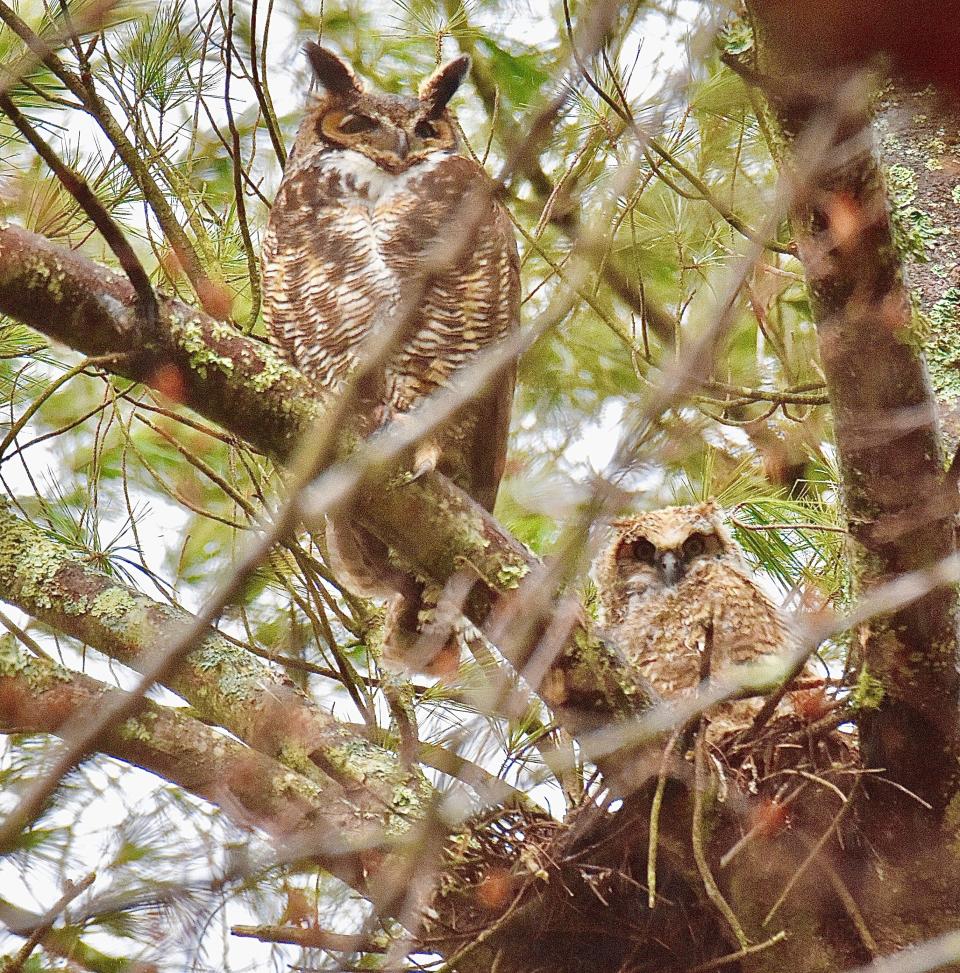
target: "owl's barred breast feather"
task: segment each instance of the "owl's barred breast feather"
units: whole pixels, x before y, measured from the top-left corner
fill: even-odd
[[[325,149],[300,160],[283,181],[272,211],[264,248],[264,317],[272,337],[289,360],[324,388],[338,389],[358,362],[363,340],[375,328],[388,326],[410,281],[416,278],[427,253],[455,226],[465,198],[486,175],[473,161],[453,153],[436,153],[426,162],[398,174],[386,173],[355,151]],[[393,413],[406,413],[425,396],[443,386],[485,348],[504,338],[518,323],[519,285],[516,246],[508,220],[491,197],[473,232],[474,243],[464,249],[460,264],[428,283],[407,338],[386,367],[386,407]],[[471,482],[478,475],[499,479],[498,470],[452,471],[465,489],[489,494],[483,483]],[[499,395],[512,399],[512,374],[499,382]],[[495,437],[497,430],[488,427],[481,435]],[[477,407],[486,412],[490,403],[481,401]],[[471,426],[468,408],[464,420]]]

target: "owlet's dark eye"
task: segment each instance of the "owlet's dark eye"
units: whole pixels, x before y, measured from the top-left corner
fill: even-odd
[[[702,555],[707,549],[707,545],[705,539],[699,535],[693,535],[684,543],[682,548],[684,559],[690,559]]]
[[[621,550],[624,557],[640,562],[648,564],[653,564],[656,556],[656,548],[654,544],[645,538],[638,538],[631,543],[624,546]]]
[[[436,127],[426,120],[422,120],[416,123],[414,130],[414,134],[421,139],[429,139],[436,138],[438,133]]]
[[[341,133],[350,135],[354,134],[358,134],[371,131],[380,125],[376,120],[368,116],[360,114],[352,114],[346,116],[341,122],[338,127]]]

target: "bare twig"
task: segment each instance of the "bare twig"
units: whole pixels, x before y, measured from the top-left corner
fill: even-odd
[[[64,892],[54,905],[41,917],[36,927],[31,933],[25,944],[5,967],[6,973],[20,973],[33,951],[43,940],[52,927],[55,921],[70,903],[90,887],[96,879],[95,873],[90,873],[77,882],[69,881],[65,883]]]
[[[111,142],[143,193],[164,233],[174,249],[199,297],[204,291],[203,283],[206,279],[193,247],[183,231],[168,201],[150,174],[139,154],[94,86],[92,79],[86,81],[69,71],[54,51],[50,43],[32,30],[4,0],[0,0],[0,18],[83,105],[85,109],[98,124]]]

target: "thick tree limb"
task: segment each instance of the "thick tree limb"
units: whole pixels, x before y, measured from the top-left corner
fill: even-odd
[[[146,333],[133,310],[134,292],[126,280],[80,256],[16,226],[0,227],[0,310],[86,354],[122,353],[128,356],[112,370],[129,378],[151,384],[173,366],[180,374],[184,403],[263,450],[282,459],[290,455],[299,437],[332,408],[331,403],[297,372],[283,364],[267,347],[177,301],[162,301],[160,322],[154,334]],[[359,520],[380,538],[398,549],[416,570],[441,585],[465,565],[480,582],[467,610],[482,624],[493,607],[522,597],[521,579],[535,571],[540,563],[475,503],[439,474],[426,475],[412,484],[379,475],[366,479],[355,497]],[[607,716],[626,716],[648,704],[647,688],[635,678],[613,650],[575,622],[552,665],[551,696],[566,723],[574,732]],[[526,643],[513,653],[519,658],[532,651],[548,620],[527,627]]]
[[[270,834],[283,860],[308,860],[322,866],[375,902],[384,914],[390,914],[399,902],[419,859],[419,843],[424,837],[416,827],[403,826],[398,813],[392,828],[330,779],[311,780],[179,711],[144,700],[140,713],[108,731],[100,740],[99,751],[158,775],[219,806],[239,825],[256,827]],[[69,740],[74,723],[125,692],[46,660],[19,652],[12,637],[0,639],[0,733],[54,733]],[[463,845],[468,829],[450,843],[452,850]],[[469,901],[476,891],[467,886],[458,893]],[[531,809],[527,813],[557,825],[543,813]],[[448,887],[455,910],[459,900]],[[497,841],[500,833],[493,827],[491,840]],[[298,940],[275,937],[275,941],[294,942]]]
[[[953,519],[957,496],[945,480],[936,407],[900,259],[893,239],[883,179],[863,114],[842,119],[831,165],[823,165],[794,215],[833,413],[850,532],[859,545],[857,560],[860,588],[866,591],[903,572],[931,566],[955,551]],[[953,589],[940,588],[862,630],[863,672],[882,686],[883,697],[861,723],[866,760],[941,809],[955,793],[960,776],[960,677],[958,673],[957,598]],[[844,111],[831,100],[843,86],[844,75],[831,76],[817,49],[799,51],[776,32],[777,3],[752,4],[761,28],[761,75],[776,80],[768,93],[789,144],[823,112]]]
[[[355,886],[362,886],[362,848],[381,844],[384,832],[377,824],[372,825],[338,786],[328,780],[323,786],[302,776],[262,754],[173,709],[146,701],[138,715],[111,729],[101,742],[102,752],[154,773],[217,805],[238,823],[263,829],[282,845],[294,840],[332,872]],[[50,662],[20,654],[11,638],[0,640],[0,730],[4,732],[69,734],[69,724],[123,691]]]
[[[878,149],[888,177],[894,230],[907,270],[907,281],[928,325],[924,346],[948,450],[951,454],[960,443],[960,338],[957,331],[960,320],[960,293],[957,288],[960,265],[960,210],[954,200],[957,173],[960,168],[960,103],[935,89],[912,90],[904,85],[888,85],[877,108]]]
[[[370,821],[378,820],[385,829],[400,827],[404,816],[419,817],[426,805],[431,790],[421,775],[403,769],[394,754],[377,746],[319,708],[279,674],[253,656],[212,631],[166,681],[169,688],[186,699],[203,719],[224,727],[251,746],[323,784],[325,773],[342,785]],[[187,612],[153,600],[77,559],[73,552],[15,514],[10,507],[0,501],[0,591],[3,599],[47,624],[90,645],[114,659],[143,673],[155,654],[177,638],[191,618]]]
[[[283,457],[290,455],[303,431],[325,408],[321,396],[300,373],[282,363],[268,347],[178,301],[161,300],[161,321],[154,334],[147,331],[135,312],[133,291],[127,280],[78,254],[17,226],[0,227],[0,310],[79,351],[96,354],[119,352],[128,356],[113,369],[117,374],[149,384],[166,375],[165,389],[179,384],[184,404],[209,417],[264,452]],[[178,369],[181,383],[170,382],[170,368]]]

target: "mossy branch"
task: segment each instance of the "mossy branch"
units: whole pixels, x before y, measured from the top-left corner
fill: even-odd
[[[212,630],[166,681],[169,688],[187,700],[202,719],[224,727],[249,745],[318,782],[332,778],[345,788],[360,810],[389,830],[404,830],[404,822],[421,816],[431,793],[422,776],[402,768],[394,753],[377,746],[318,707],[274,670]],[[192,619],[188,612],[156,601],[84,563],[73,552],[15,514],[10,507],[0,501],[0,589],[3,599],[38,619],[142,673],[149,667],[155,654],[174,641]]]
[[[110,370],[149,385],[174,367],[179,372],[183,403],[260,449],[282,460],[289,457],[302,434],[333,412],[335,403],[308,383],[300,373],[282,363],[269,348],[193,308],[173,300],[161,300],[158,328],[149,333],[136,315],[134,291],[124,278],[27,230],[11,226],[0,228],[0,310],[85,354],[122,353],[123,357]],[[494,607],[508,611],[540,582],[541,562],[499,526],[493,517],[440,474],[429,474],[412,483],[394,471],[369,471],[355,495],[355,507],[364,526],[393,547],[425,577],[443,585],[457,572],[466,568],[477,582],[468,606],[470,617],[482,625]],[[649,704],[648,689],[611,648],[589,631],[582,619],[574,623],[551,668],[551,700],[565,725],[574,733],[610,717],[627,717]],[[548,617],[526,624],[522,643],[511,647],[510,655],[521,664],[549,622]]]
[[[296,846],[353,886],[362,887],[363,866],[360,849],[383,843],[383,830],[368,820],[336,783],[311,781],[272,759],[175,710],[146,700],[137,715],[112,728],[101,740],[101,752],[156,774],[221,807],[241,825],[254,825],[268,833],[281,846]],[[0,732],[67,734],[75,721],[123,691],[49,661],[20,653],[10,637],[0,640]]]

